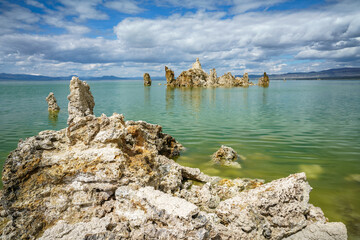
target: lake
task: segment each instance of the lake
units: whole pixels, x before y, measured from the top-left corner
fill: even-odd
[[[183,165],[199,168],[207,174],[230,178],[243,177],[264,179],[268,181],[284,177],[296,172],[306,172],[310,185],[314,188],[309,199],[315,205],[321,207],[330,221],[343,221],[347,226],[349,239],[360,239],[360,81],[336,80],[327,81],[271,81],[269,89],[253,86],[246,88],[209,88],[167,89],[163,82],[153,81],[153,87],[144,87],[142,81],[89,81],[96,103],[94,111],[98,117],[102,112],[109,116],[114,112],[124,114],[126,120],[141,120],[162,125],[163,131],[175,137],[186,149],[176,161]],[[32,136],[45,129],[53,129],[58,130],[66,127],[68,85],[70,81],[46,82],[19,82],[0,82],[0,160],[1,167],[10,151],[16,148],[19,139]],[[244,158],[240,162],[242,168],[238,169],[229,167],[213,166],[209,163],[210,157],[222,144],[233,148]],[[50,91],[54,92],[61,110],[57,119],[49,116],[45,99]]]

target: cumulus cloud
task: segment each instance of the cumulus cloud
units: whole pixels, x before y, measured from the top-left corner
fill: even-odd
[[[129,1],[126,0],[122,1],[113,1],[105,2],[105,7],[113,9],[119,12],[130,14],[136,14],[144,11],[146,10],[142,8],[137,5],[134,1]]]
[[[36,28],[34,25],[36,23],[40,20],[40,17],[26,8],[18,6],[18,5],[6,2],[0,2],[0,34],[5,34],[13,32],[20,30],[32,30]]]
[[[86,75],[102,75],[141,76],[145,69],[154,75],[163,76],[163,65],[168,65],[179,74],[181,70],[189,68],[196,57],[200,57],[203,66],[206,70],[215,67],[219,74],[229,71],[241,75],[244,71],[259,73],[263,71],[272,72],[308,71],[341,66],[360,66],[360,16],[357,11],[356,1],[347,0],[312,9],[277,11],[248,11],[252,9],[264,8],[278,4],[283,0],[259,1],[242,0],[244,1],[229,0],[225,2],[213,1],[184,1],[183,7],[202,9],[195,12],[187,12],[152,18],[134,17],[124,18],[113,27],[114,38],[107,38],[96,36],[89,36],[94,32],[89,25],[85,25],[89,19],[104,20],[110,17],[103,11],[107,8],[130,14],[136,14],[146,10],[133,2],[127,1],[118,2],[97,0],[81,1],[60,0],[61,4],[51,8],[39,5],[33,0],[27,0],[28,5],[41,7],[45,14],[38,15],[21,6],[8,3],[0,15],[0,23],[3,27],[0,32],[0,68],[10,70],[19,67],[22,71],[41,72],[51,69],[54,74],[64,75],[63,71],[92,72]],[[58,34],[38,34],[31,32],[40,22],[66,31]],[[230,8],[215,12],[219,4]],[[168,5],[177,5],[179,1],[167,0]],[[21,33],[17,29],[29,30]]]
[[[101,20],[108,19],[108,15],[105,13],[96,9],[97,6],[102,3],[102,0],[76,0],[78,1],[70,0],[59,0],[59,2],[65,7],[63,8],[62,9],[62,13],[66,15],[70,15],[75,16],[77,20],[82,21],[89,19],[94,19]]]

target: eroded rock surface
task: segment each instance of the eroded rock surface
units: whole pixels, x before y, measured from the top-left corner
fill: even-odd
[[[144,86],[151,86],[151,79],[149,73],[144,73],[143,80],[144,78]]]
[[[239,168],[241,167],[239,163],[235,161],[237,161],[239,157],[237,153],[233,148],[222,145],[212,156],[212,163],[226,166],[230,166]]]
[[[268,87],[269,85],[269,78],[267,74],[266,73],[265,71],[263,77],[259,78],[258,82],[258,86],[264,87]]]
[[[90,86],[84,81],[79,80],[79,78],[74,76],[70,82],[70,93],[68,96],[69,103],[68,106],[68,111],[69,115],[68,120],[68,124],[72,123],[74,121],[76,122],[78,119],[89,115],[93,115],[93,109],[95,105],[94,99],[92,95],[90,90]]]
[[[169,68],[166,66],[165,67],[165,75],[167,82],[168,85],[172,85],[175,81],[176,80],[175,78],[174,71],[173,71]]]
[[[91,108],[91,101],[85,101],[88,108],[78,108],[81,113],[75,116],[67,128],[59,131],[44,131],[19,143],[17,148],[9,154],[3,169],[3,179],[4,188],[0,203],[0,227],[1,239],[188,239],[268,239],[280,239],[293,236],[308,236],[309,231],[317,231],[320,240],[327,234],[346,240],[346,230],[342,224],[327,223],[321,210],[308,203],[310,188],[303,173],[297,174],[265,184],[261,180],[241,179],[228,180],[206,175],[198,169],[181,166],[170,158],[179,155],[182,146],[172,137],[162,132],[161,126],[139,121],[125,121],[123,116],[115,113],[109,117],[103,115],[96,117],[88,111],[81,110]],[[83,82],[71,82],[84,87],[82,92],[75,87],[70,87],[71,93],[69,98],[71,106],[83,106],[84,99],[93,99],[89,89]]]
[[[58,106],[57,101],[55,97],[53,92],[50,92],[48,96],[47,95],[46,100],[48,104],[48,111],[51,112],[58,112],[60,111],[60,107]]]
[[[189,70],[184,71],[175,79],[172,72],[166,67],[165,68],[167,81],[167,85],[171,87],[216,87],[220,86],[231,87],[238,86],[245,87],[249,86],[249,80],[246,72],[246,79],[245,76],[241,78],[240,77],[236,78],[229,72],[218,78],[215,68],[211,69],[209,75],[202,69],[201,64],[198,57],[196,61]]]

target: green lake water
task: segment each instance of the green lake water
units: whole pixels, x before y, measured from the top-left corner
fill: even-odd
[[[141,120],[162,125],[164,131],[174,137],[187,148],[177,160],[180,164],[199,168],[207,174],[230,178],[243,177],[264,179],[268,181],[284,177],[296,172],[306,172],[310,185],[314,188],[310,197],[310,202],[317,206],[321,207],[330,221],[343,221],[347,226],[350,240],[360,238],[360,81],[334,80],[330,81],[271,81],[269,89],[255,86],[247,88],[206,88],[168,89],[155,80],[152,87],[144,87],[141,81],[95,81],[89,82],[96,103],[94,111],[98,117],[102,112],[109,116],[114,112],[124,114],[126,120]],[[68,80],[59,82],[0,82],[0,165],[2,166],[9,152],[16,148],[19,139],[32,136],[45,129],[53,129],[58,130],[66,127],[67,111]],[[213,166],[209,164],[210,157],[222,144],[232,147],[246,159],[240,161],[241,169],[227,167]],[[45,98],[50,91],[54,92],[61,109],[57,119],[49,117]]]

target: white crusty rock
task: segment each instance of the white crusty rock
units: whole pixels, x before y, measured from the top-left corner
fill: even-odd
[[[212,156],[212,163],[226,166],[231,166],[239,168],[241,167],[239,163],[235,162],[237,161],[239,157],[235,150],[233,148],[222,145]]]
[[[197,69],[202,70],[201,64],[198,57],[197,59],[196,57],[196,61],[194,64],[193,62],[192,69]]]
[[[55,97],[53,92],[50,92],[48,96],[47,95],[46,100],[48,104],[48,111],[51,112],[58,112],[60,111],[60,107],[58,106],[57,101]]]
[[[93,109],[95,105],[94,99],[91,93],[89,85],[84,81],[79,80],[79,78],[74,76],[70,82],[70,93],[68,96],[69,103],[68,106],[68,111],[69,115],[68,120],[68,125],[72,122],[77,118],[79,118],[84,117],[89,115],[93,115]]]
[[[0,239],[12,240],[23,239],[82,239],[86,240],[97,239],[263,239],[303,238],[309,236],[311,232],[320,239],[324,240],[331,236],[337,239],[346,239],[346,229],[342,223],[327,223],[322,211],[308,203],[310,188],[303,173],[297,174],[265,184],[261,180],[241,179],[228,180],[206,175],[198,169],[181,166],[170,158],[179,155],[182,146],[172,137],[162,132],[161,126],[147,123],[143,121],[125,121],[122,115],[114,113],[110,118],[104,115],[97,117],[91,114],[76,115],[67,128],[59,131],[42,131],[38,135],[19,142],[18,147],[10,153],[3,168],[3,190],[0,194]],[[83,101],[83,95],[74,98],[70,97],[70,101]],[[81,106],[84,104],[71,102],[70,106]],[[87,90],[87,98],[92,99],[91,92]],[[88,86],[81,82],[77,82],[81,86]]]

